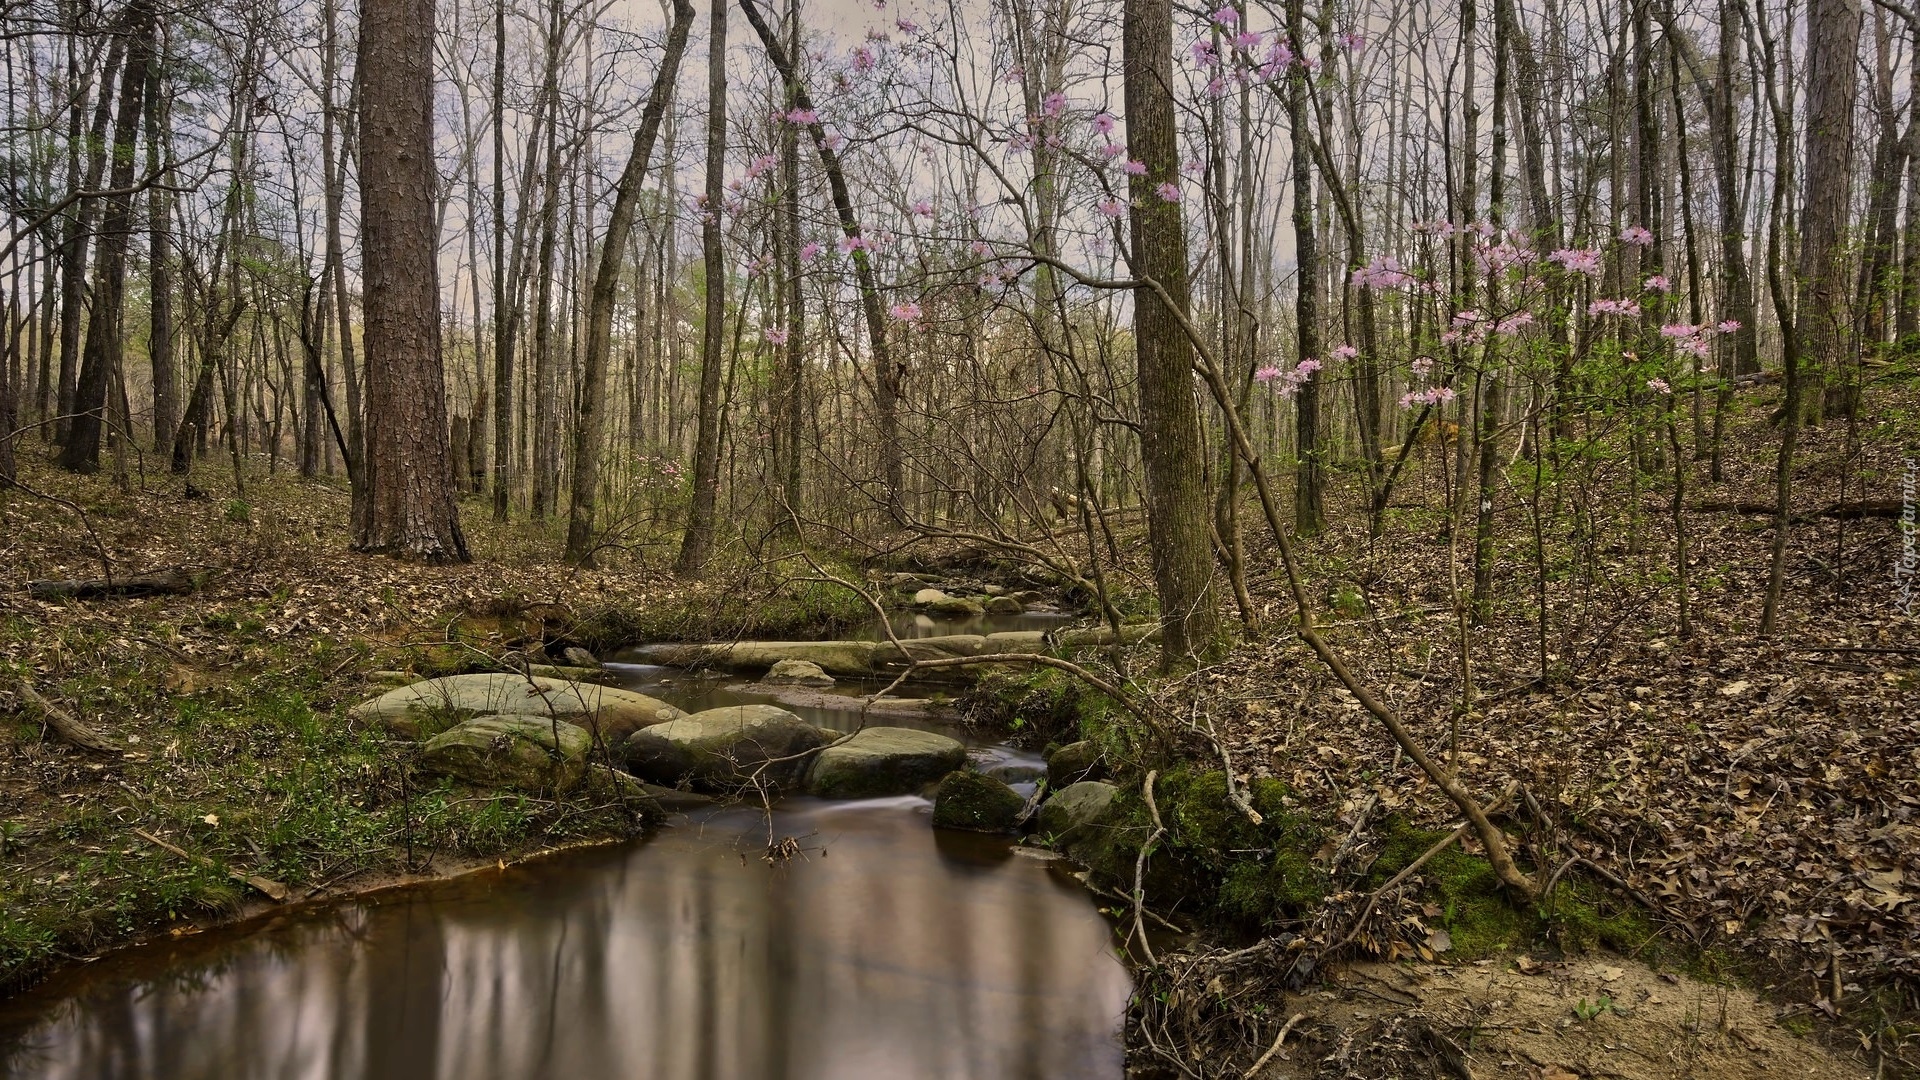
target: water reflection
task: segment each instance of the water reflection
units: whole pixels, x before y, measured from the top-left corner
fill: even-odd
[[[760,863],[768,822],[750,811],[727,811],[635,844],[125,953],[0,1007],[1,1073],[56,1078],[599,1078],[838,1080],[842,1078],[1118,1078],[1124,1070],[1115,1033],[1130,985],[1110,950],[1108,929],[1080,891],[994,838],[934,833],[921,799],[829,804],[795,800],[773,818],[774,833],[802,838],[807,857],[776,868]]]

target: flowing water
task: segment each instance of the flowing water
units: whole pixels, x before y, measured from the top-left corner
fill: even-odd
[[[770,816],[740,807],[699,813],[640,841],[251,921],[214,932],[136,947],[70,972],[0,1006],[0,1076],[108,1079],[355,1078],[729,1080],[1016,1080],[1116,1080],[1124,1073],[1117,1031],[1131,986],[1091,899],[1054,864],[1022,852],[1004,838],[932,830],[924,798],[839,802],[789,798]],[[740,685],[644,665],[623,665],[622,683],[692,709],[767,699]],[[796,707],[813,722],[839,730],[900,718],[863,718],[851,700],[846,708]],[[973,746],[976,761],[1021,767],[1035,759],[1004,747]],[[803,855],[774,866],[760,860],[770,839],[796,839]],[[984,632],[914,625],[913,632]]]

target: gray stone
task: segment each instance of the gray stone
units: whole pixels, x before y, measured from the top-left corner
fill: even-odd
[[[589,651],[578,646],[567,646],[563,652],[563,656],[569,665],[585,668],[597,668],[601,666],[597,658]]]
[[[990,597],[998,597],[1004,595],[1007,591],[1005,587],[997,584],[988,584],[981,587],[981,592]]]
[[[1102,780],[1108,775],[1101,750],[1091,742],[1083,740],[1061,746],[1047,757],[1047,776],[1050,789],[1057,791],[1084,780]]]
[[[1005,631],[986,635],[982,653],[1005,653],[1010,652],[1027,653],[1044,651],[1046,647],[1046,631],[1033,630],[1029,631]]]
[[[790,658],[776,662],[760,681],[764,683],[787,684],[821,687],[834,685],[835,680],[816,663],[806,660]]]
[[[607,745],[616,746],[635,729],[685,716],[683,711],[651,697],[615,688],[575,683],[549,678],[502,674],[470,674],[426,680],[394,690],[352,708],[349,715],[362,722],[377,723],[401,735],[418,739],[428,738],[467,718],[490,715],[519,715],[561,719],[594,730]]]
[[[1118,790],[1113,785],[1098,781],[1082,781],[1059,790],[1040,807],[1039,826],[1041,833],[1053,839],[1056,847],[1069,845],[1080,840],[1111,815]]]
[[[1021,602],[1009,596],[992,596],[985,606],[986,613],[1000,615],[1015,615],[1022,614],[1025,609]]]
[[[1008,784],[1034,783],[1046,777],[1048,772],[1044,767],[1017,761],[1003,761],[983,766],[980,771],[985,775]]]
[[[593,737],[587,730],[572,723],[537,716],[491,715],[464,721],[432,738],[422,748],[421,762],[427,769],[482,786],[531,792],[567,790],[579,782],[585,771]]]
[[[955,739],[932,732],[896,727],[868,727],[819,751],[808,776],[808,793],[823,798],[873,798],[913,793],[960,767],[965,761],[965,747]]]
[[[943,601],[951,599],[946,593],[939,589],[928,587],[916,591],[913,596],[913,603],[922,606],[931,606]]]
[[[940,598],[925,605],[929,612],[942,615],[963,617],[983,614],[985,609],[978,601],[967,598],[944,595]]]
[[[1014,830],[1026,800],[1002,781],[973,772],[958,771],[948,774],[941,782],[934,796],[933,823],[935,827],[984,832],[1005,832]]]
[[[643,780],[666,786],[689,784],[698,789],[724,790],[758,782],[775,789],[795,787],[810,765],[812,753],[826,741],[821,731],[788,711],[770,705],[756,704],[712,709],[636,731],[628,738],[623,751],[628,768]]]

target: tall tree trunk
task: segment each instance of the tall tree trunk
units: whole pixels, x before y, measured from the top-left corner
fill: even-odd
[[[1321,271],[1316,234],[1307,88],[1301,83],[1305,76],[1290,73],[1287,108],[1291,130],[1294,207],[1292,217],[1296,241],[1296,364],[1307,359],[1319,359],[1319,295]],[[1297,450],[1295,518],[1298,533],[1313,535],[1325,529],[1319,379],[1308,377],[1296,390],[1296,430]],[[1303,56],[1306,39],[1302,0],[1288,0],[1288,32],[1297,55]]]
[[[157,47],[148,70],[146,110],[147,172],[160,180],[148,192],[149,232],[150,316],[149,349],[152,385],[153,445],[157,453],[171,448],[177,414],[176,376],[173,359],[172,256],[170,222],[173,204],[166,185],[173,158],[169,131],[170,113],[162,96],[166,58]]]
[[[354,540],[355,549],[435,562],[468,561],[454,494],[440,344],[434,194],[438,178],[433,155],[433,0],[363,0],[358,66],[362,85],[360,131],[365,339],[368,363],[365,469],[367,518]]]
[[[574,466],[566,556],[569,562],[591,566],[594,555],[595,513],[604,433],[603,422],[614,310],[620,274],[648,163],[674,88],[696,10],[689,0],[674,0],[674,21],[624,170],[617,183],[615,198],[592,289],[574,437]],[[716,10],[724,12],[724,0],[716,0]],[[633,331],[637,338],[642,329],[636,323]]]
[[[62,254],[59,381],[57,386],[55,436],[64,446],[70,431],[81,359],[82,319],[86,309],[86,280],[87,257],[97,212],[97,200],[83,197],[74,208]],[[77,59],[70,58],[69,72],[73,99],[69,123],[69,180],[72,191],[98,191],[106,169],[108,124],[111,117],[112,92],[125,51],[126,34],[114,32],[99,81],[99,93],[87,138],[82,140],[81,122],[87,97]],[[85,6],[77,4],[70,51],[77,52],[80,40],[79,13]],[[90,147],[84,178],[79,167],[81,146]]]
[[[1852,147],[1857,89],[1858,50],[1862,21],[1861,0],[1811,0],[1808,17],[1804,199],[1800,225],[1799,293],[1795,321],[1800,360],[1826,389],[1807,396],[1808,420],[1817,423],[1823,410],[1850,414],[1857,385],[1858,359],[1850,347],[1851,327],[1847,312],[1845,237],[1851,200]]]
[[[558,150],[557,130],[560,116],[558,77],[563,31],[563,6],[560,0],[553,0],[550,7],[546,49],[545,92],[549,114],[546,130],[545,165],[541,211],[533,334],[534,366],[531,393],[532,479],[530,515],[534,521],[544,521],[553,508],[553,477],[548,466],[554,424],[555,374],[553,330],[553,294],[562,162]]]
[[[721,233],[726,191],[724,181],[726,125],[726,0],[711,0],[708,121],[705,190],[702,223],[705,305],[691,506],[675,570],[683,577],[695,576],[703,569],[713,546],[715,505],[719,481],[720,415],[726,287],[726,271]]]
[[[1181,183],[1173,88],[1171,0],[1125,0],[1123,11],[1123,79],[1130,153],[1147,167],[1130,181],[1131,267],[1135,277],[1153,284],[1134,291],[1134,330],[1149,541],[1161,615],[1163,667],[1186,662],[1213,652],[1219,627],[1208,523],[1209,501],[1202,478],[1207,466],[1192,381],[1193,349],[1182,324],[1190,299],[1185,229],[1181,203],[1160,198],[1161,185]]]
[[[133,0],[120,22],[129,42],[120,85],[109,184],[115,193],[107,198],[96,252],[95,271],[85,348],[76,386],[68,435],[59,460],[64,469],[90,474],[98,470],[100,445],[107,418],[110,390],[116,387],[123,354],[123,313],[127,254],[133,223],[131,187],[134,177],[136,139],[140,126],[155,24],[151,0]],[[102,85],[103,101],[108,87]]]

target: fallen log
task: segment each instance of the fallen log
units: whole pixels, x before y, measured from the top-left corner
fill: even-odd
[[[28,593],[32,598],[42,600],[182,594],[191,593],[196,586],[193,576],[186,568],[174,568],[155,572],[115,578],[32,581],[28,583]]]
[[[1834,503],[1824,508],[1801,511],[1795,515],[1796,522],[1819,518],[1857,519],[1864,518],[1899,518],[1905,510],[1902,503],[1892,500]],[[1713,501],[1697,503],[1688,508],[1691,513],[1727,513],[1772,516],[1777,515],[1777,508],[1770,503]]]
[[[89,751],[106,754],[120,754],[124,749],[93,728],[54,704],[36,691],[25,679],[21,677],[16,684],[22,699],[39,710],[54,733],[68,743]]]

